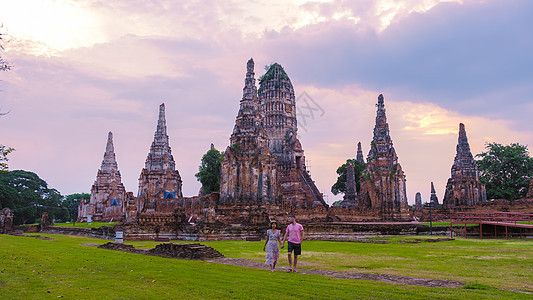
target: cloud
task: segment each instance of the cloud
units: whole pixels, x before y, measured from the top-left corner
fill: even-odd
[[[407,177],[408,197],[412,203],[416,191],[422,192],[424,201],[429,198],[429,182],[434,181],[440,199],[453,162],[459,121],[465,123],[473,154],[481,152],[485,142],[533,144],[530,118],[533,108],[530,66],[531,35],[527,32],[532,20],[525,15],[531,4],[521,1],[468,2],[439,4],[435,1],[403,1],[388,7],[389,1],[310,3],[270,3],[233,1],[223,7],[208,1],[189,4],[172,1],[132,2],[88,1],[90,9],[97,15],[104,41],[96,40],[92,44],[47,56],[32,55],[41,43],[16,39],[9,53],[16,69],[1,73],[1,107],[12,112],[0,119],[2,143],[15,147],[17,151],[11,154],[10,167],[34,171],[65,194],[89,190],[102,160],[108,131],[113,131],[118,162],[127,191],[137,192],[137,181],[153,138],[159,104],[165,102],[172,151],[184,183],[184,194],[195,195],[200,187],[194,176],[202,156],[213,142],[220,151],[227,147],[242,95],[246,62],[252,55],[256,63],[256,78],[263,74],[262,66],[277,61],[285,67],[295,87],[296,97],[306,92],[324,112],[300,122],[299,135],[317,185],[333,199],[329,189],[336,179],[335,169],[348,158],[355,157],[357,141],[362,141],[364,154],[368,153],[374,123],[377,94],[384,93],[394,144]]]
[[[287,63],[288,68],[294,70],[292,74],[299,82],[325,87],[341,87],[348,84],[356,83],[367,89],[393,92],[404,95],[417,102],[434,102],[446,108],[467,113],[499,118],[513,118],[517,111],[523,112],[523,106],[531,102],[533,92],[531,88],[533,60],[530,55],[533,50],[533,39],[527,29],[533,27],[533,20],[526,15],[533,7],[533,3],[526,1],[491,1],[460,4],[456,3],[441,3],[424,13],[412,13],[399,18],[383,31],[379,32],[361,22],[357,24],[347,20],[330,21],[308,26],[299,30],[289,30],[268,34],[262,43],[269,53]],[[514,127],[519,128],[530,124],[522,118],[515,120]],[[507,101],[512,96],[513,102]]]

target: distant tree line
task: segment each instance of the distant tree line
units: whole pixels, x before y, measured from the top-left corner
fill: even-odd
[[[480,171],[480,180],[486,186],[487,196],[488,199],[501,199],[514,200],[524,198],[527,193],[530,181],[533,177],[533,159],[529,154],[527,146],[517,143],[513,143],[509,145],[503,145],[496,143],[488,143],[485,147],[486,151],[476,155],[478,167]]]
[[[90,199],[90,194],[86,193],[74,194],[66,196],[62,196],[56,189],[49,187],[47,183],[36,174],[32,172],[20,170],[15,170],[6,172],[0,173],[0,209],[7,207],[13,210],[14,214],[14,224],[18,225],[25,224],[38,223],[43,212],[47,211],[51,219],[57,222],[66,222],[73,221],[77,218],[79,202],[83,199]]]

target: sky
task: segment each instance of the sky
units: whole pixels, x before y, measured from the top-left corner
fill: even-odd
[[[459,123],[464,122],[473,155],[481,153],[488,142],[507,144],[515,142],[533,147],[533,17],[533,2],[528,0],[451,0],[271,1],[71,0],[0,0],[0,29],[9,36],[0,55],[14,66],[13,70],[0,73],[0,112],[10,112],[0,118],[0,143],[17,149],[9,155],[9,168],[33,171],[64,195],[90,191],[103,158],[108,132],[113,132],[116,157],[126,190],[137,194],[138,180],[156,129],[159,104],[165,103],[168,132],[173,155],[182,178],[184,196],[196,196],[201,185],[194,177],[202,156],[212,143],[222,152],[228,145],[242,95],[247,59],[254,57],[256,78],[265,73],[264,66],[278,61],[291,78],[297,99],[299,135],[312,177],[329,204],[343,197],[329,192],[337,177],[336,169],[349,158],[355,158],[357,142],[361,142],[365,158],[368,153],[375,121],[377,97],[383,93],[392,140],[407,180],[408,203],[414,203],[415,194],[420,191],[424,203],[430,200],[430,183],[434,182],[440,203],[456,152]]]

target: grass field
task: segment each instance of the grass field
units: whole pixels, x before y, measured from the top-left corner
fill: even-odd
[[[93,228],[105,226],[114,226],[118,224],[118,222],[91,222],[91,224],[89,225],[85,222],[74,223],[70,222],[68,223],[54,223],[53,227],[54,226],[69,227],[76,227],[89,228]]]
[[[411,237],[390,238],[391,244],[346,243],[314,241],[304,242],[300,266],[335,270],[394,274],[456,280],[470,283],[464,288],[454,289],[396,285],[370,281],[337,279],[316,275],[292,274],[251,269],[205,262],[170,259],[111,251],[95,248],[93,244],[101,244],[107,241],[83,237],[56,235],[43,235],[54,240],[45,240],[34,238],[0,235],[0,291],[3,299],[53,298],[60,296],[68,298],[185,298],[208,299],[218,298],[261,299],[281,297],[286,298],[355,299],[359,298],[394,299],[531,299],[531,295],[508,291],[510,289],[533,291],[533,240],[459,240],[447,242],[406,244],[401,240],[419,238]],[[228,241],[205,242],[229,257],[242,258],[263,261],[262,242]],[[137,247],[155,247],[155,242],[129,242]],[[286,263],[286,257],[282,256],[281,261]]]
[[[440,221],[442,222],[432,222],[432,226],[450,226],[450,222],[444,222]],[[464,223],[454,223],[454,226],[464,226]],[[430,226],[430,222],[423,222],[425,223],[420,223],[420,225],[425,225]],[[467,223],[467,226],[479,226],[479,224],[475,224],[473,223],[471,224]]]

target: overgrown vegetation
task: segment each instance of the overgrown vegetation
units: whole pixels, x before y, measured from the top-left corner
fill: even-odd
[[[195,174],[197,180],[201,182],[204,195],[214,192],[218,192],[220,188],[221,164],[223,157],[224,153],[219,151],[213,147],[203,155],[199,168],[199,172]]]
[[[346,194],[346,183],[347,169],[348,165],[353,165],[355,173],[356,189],[358,193],[360,190],[361,173],[366,169],[366,164],[360,162],[355,159],[347,159],[345,163],[339,167],[338,167],[336,172],[338,176],[336,183],[332,185],[331,192],[335,195],[341,193]]]
[[[79,202],[82,198],[89,200],[90,195],[86,193],[69,195],[64,198],[56,189],[49,187],[47,183],[36,174],[32,172],[21,170],[8,171],[0,174],[0,208],[8,207],[12,209],[14,213],[14,223],[17,225],[35,223],[39,221],[43,212],[48,212],[51,221],[64,222],[71,221],[77,218],[77,213]]]
[[[508,145],[503,145],[496,143],[488,143],[485,147],[486,151],[475,156],[480,159],[476,160],[480,173],[480,181],[486,185],[487,199],[501,199],[514,200],[522,198],[526,196],[531,178],[533,178],[533,158],[529,156],[527,146],[516,143]]]
[[[8,154],[15,150],[14,148],[9,147],[2,145],[0,145],[0,172],[4,173],[8,171],[8,165],[7,161],[9,160],[7,157]],[[1,116],[1,112],[0,114]]]

